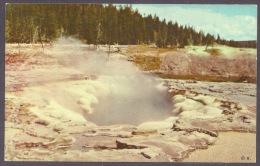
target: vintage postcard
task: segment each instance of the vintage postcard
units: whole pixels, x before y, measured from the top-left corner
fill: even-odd
[[[93,4],[60,4],[6,3],[5,8],[5,115],[4,161],[55,161],[78,162],[193,162],[256,163],[256,101],[257,59],[257,5],[195,4],[112,4],[105,3]]]

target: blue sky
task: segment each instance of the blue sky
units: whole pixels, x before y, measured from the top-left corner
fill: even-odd
[[[167,22],[168,21],[172,20],[173,22],[177,21],[181,25],[186,25],[193,26],[197,31],[202,30],[206,33],[210,33],[214,35],[218,34],[223,38],[230,40],[257,40],[257,5],[186,5],[164,4],[133,4],[132,6],[134,10],[137,9],[140,13],[148,15],[148,14],[157,15],[161,20],[165,18]]]

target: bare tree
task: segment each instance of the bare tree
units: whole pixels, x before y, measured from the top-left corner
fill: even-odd
[[[97,33],[96,46],[96,50],[98,47],[98,45],[102,37],[101,25],[100,20],[97,27]]]
[[[35,42],[38,32],[38,25],[35,29],[33,36],[32,43],[32,47]]]
[[[38,32],[38,36],[40,40],[40,42],[44,53],[44,47],[42,39],[42,37],[41,28]]]

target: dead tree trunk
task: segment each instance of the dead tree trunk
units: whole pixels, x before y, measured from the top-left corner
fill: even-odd
[[[21,34],[18,39],[18,42],[19,54],[21,53],[21,47],[20,43],[24,42],[23,41],[23,34]]]
[[[38,32],[38,27],[36,27],[33,35],[32,44],[32,48],[35,42],[36,37]]]
[[[110,58],[111,45],[109,44],[108,57],[108,62]]]
[[[110,58],[111,46],[111,34],[112,36],[111,24],[109,24],[110,30],[109,41],[109,45],[108,58],[108,62]]]
[[[40,37],[40,42],[42,47],[43,53],[44,51],[44,46],[41,38]]]
[[[41,36],[41,30],[38,36],[39,37],[42,48],[42,49],[44,53],[44,47]]]

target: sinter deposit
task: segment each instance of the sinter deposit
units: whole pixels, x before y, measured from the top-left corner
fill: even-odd
[[[231,131],[256,133],[256,85],[249,83],[223,83],[181,80],[163,79],[144,73],[131,62],[126,52],[127,47],[122,47],[121,54],[115,51],[108,56],[106,46],[100,46],[97,51],[91,46],[86,46],[73,39],[67,40],[63,38],[54,43],[53,48],[46,48],[43,53],[39,46],[23,46],[19,55],[16,45],[7,45],[6,54],[5,137],[5,160],[14,161],[135,161],[158,162],[181,161],[189,156],[189,154],[198,149],[206,149],[217,142],[219,133]],[[234,159],[235,163],[240,159]]]

